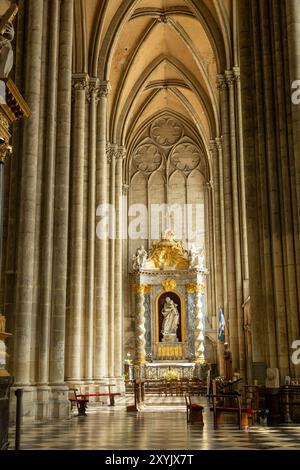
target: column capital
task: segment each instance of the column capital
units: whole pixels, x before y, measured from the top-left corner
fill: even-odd
[[[217,88],[221,91],[225,90],[227,87],[228,86],[226,78],[224,74],[218,74],[217,77]]]
[[[208,181],[204,183],[204,187],[206,187],[209,191],[214,189],[214,182],[215,181],[211,180],[209,181]]]
[[[126,152],[127,154],[125,147],[123,146],[118,146],[116,150],[116,154],[115,158],[118,160],[123,160],[126,156]]]
[[[107,163],[109,164],[111,163],[114,156],[114,150],[113,145],[108,142],[106,145],[106,151],[107,159]]]
[[[224,72],[226,73],[225,74],[226,82],[228,86],[228,87],[232,87],[234,84],[236,80],[235,75],[234,77],[234,72],[232,70],[228,70]]]
[[[127,184],[123,183],[122,190],[123,195],[126,196],[127,196],[130,188],[131,187]]]
[[[219,137],[215,139],[216,145],[219,152],[222,151],[222,147],[223,141],[222,137]]]
[[[212,151],[212,153],[217,150],[217,146],[216,141],[217,140],[213,139],[209,141],[209,149],[211,153]]]
[[[233,72],[235,80],[238,82],[240,81],[240,67],[236,66],[237,67],[233,67]]]
[[[120,146],[117,144],[112,144],[108,143],[107,146],[107,155],[108,163],[110,164],[113,158],[117,160],[122,160],[125,158],[126,154],[126,150],[124,146]]]
[[[87,99],[90,103],[90,101],[93,96],[94,96],[96,99],[99,91],[99,79],[94,77],[91,78],[89,78],[87,89]]]
[[[101,81],[103,82],[99,82],[98,94],[98,98],[106,98],[111,92],[111,86],[109,82],[110,81]]]
[[[88,87],[89,82],[89,78],[88,74],[73,74],[72,77],[72,86],[73,90],[78,91],[76,90],[83,91]]]

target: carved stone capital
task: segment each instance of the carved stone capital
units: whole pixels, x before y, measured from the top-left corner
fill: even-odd
[[[233,71],[225,71],[226,82],[228,86],[228,87],[232,87],[234,84],[236,80],[236,76],[235,78]]]
[[[219,152],[222,151],[222,138],[216,138],[215,140],[217,148]]]
[[[129,191],[130,187],[129,185],[124,183],[122,187],[122,192],[124,196],[127,196]]]
[[[116,144],[112,144],[108,143],[107,146],[107,158],[109,165],[114,157],[115,160],[122,160],[125,158],[126,154],[126,150],[124,146],[120,146]]]
[[[114,156],[114,146],[112,144],[108,143],[107,142],[106,149],[107,159],[107,163],[110,164],[112,160],[112,159]]]
[[[115,158],[119,160],[123,160],[126,156],[126,150],[124,146],[118,146],[116,150],[116,153]]]
[[[240,68],[238,67],[233,67],[233,73],[236,81],[239,82],[240,80]]]
[[[111,92],[111,86],[109,82],[107,81],[102,81],[104,82],[100,82],[99,85],[97,95],[98,95],[98,99],[107,97]]]
[[[211,153],[215,153],[217,151],[217,147],[216,140],[210,140],[209,145],[209,149]]]
[[[98,99],[99,87],[99,79],[97,78],[90,78],[88,83],[87,90],[87,99],[90,103],[92,97],[94,96],[96,99],[96,100]]]
[[[73,90],[77,91],[83,91],[87,89],[89,83],[89,79],[87,74],[73,74],[72,79],[72,86]]]
[[[225,75],[221,74],[218,74],[217,77],[217,88],[221,91],[225,90],[227,87],[228,86],[227,81]]]
[[[207,181],[205,184],[205,187],[209,190],[213,190],[214,188],[214,182],[213,180],[209,180],[211,181]]]

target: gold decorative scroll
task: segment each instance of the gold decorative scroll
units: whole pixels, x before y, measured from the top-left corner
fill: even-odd
[[[134,292],[137,294],[151,294],[152,286],[150,285],[139,284],[135,284],[134,287]]]
[[[166,279],[161,283],[164,288],[165,291],[171,291],[175,290],[176,286],[177,285],[176,280],[172,279]]]
[[[206,289],[205,290],[205,286],[206,285],[202,284],[191,283],[186,285],[186,289],[187,293],[192,293],[194,294],[199,293],[204,294]]]

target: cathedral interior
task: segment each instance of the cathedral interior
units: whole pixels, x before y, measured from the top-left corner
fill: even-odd
[[[18,400],[22,399],[21,418],[26,434],[24,449],[59,448],[54,436],[62,434],[62,449],[122,448],[126,449],[177,448],[282,448],[280,429],[285,424],[290,449],[300,443],[300,96],[300,0],[0,0],[0,416],[0,449],[6,449],[18,412]],[[78,427],[69,440],[69,420],[77,420],[78,411],[90,440],[85,446]],[[252,436],[247,443],[236,425],[231,440],[225,430],[235,422],[235,413],[225,413],[236,409],[240,428],[244,425]],[[203,410],[205,439],[200,444],[196,436]],[[103,419],[108,431],[95,439],[98,420]],[[138,433],[136,415],[144,416],[145,430]],[[214,441],[218,425],[223,431],[223,444]],[[35,426],[44,425],[44,441]],[[172,425],[180,432],[172,442]],[[261,423],[267,414],[262,443]],[[223,393],[223,404],[213,401]],[[154,436],[153,422],[160,432]],[[159,412],[166,407],[164,420]],[[170,432],[169,442],[163,435]]]

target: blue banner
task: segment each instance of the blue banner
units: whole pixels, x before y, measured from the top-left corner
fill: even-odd
[[[219,323],[218,336],[218,340],[222,342],[225,342],[225,319],[223,311],[222,306],[220,306],[219,317]]]

